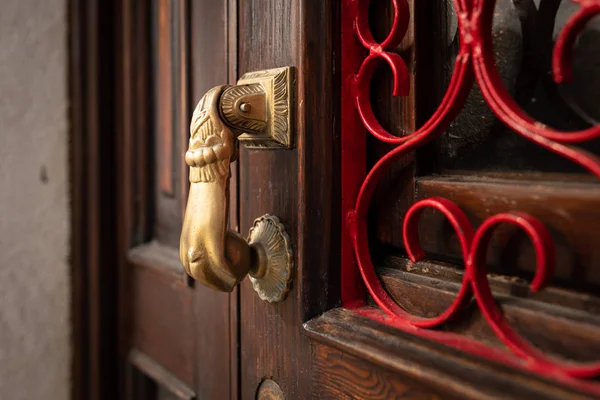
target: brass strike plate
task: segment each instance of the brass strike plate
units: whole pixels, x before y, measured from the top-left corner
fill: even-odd
[[[264,118],[258,118],[265,122],[260,126],[256,125],[253,129],[246,129],[238,138],[246,147],[256,149],[293,148],[292,138],[294,101],[295,72],[292,66],[272,69],[246,73],[240,79],[235,87],[241,90],[248,90],[259,85],[262,89],[264,94]],[[240,112],[236,107],[235,111]]]

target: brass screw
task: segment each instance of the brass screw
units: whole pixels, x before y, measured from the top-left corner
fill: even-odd
[[[241,103],[239,107],[240,111],[247,113],[248,112],[251,110],[251,105],[248,103]]]

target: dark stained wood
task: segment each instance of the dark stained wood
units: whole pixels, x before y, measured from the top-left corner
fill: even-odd
[[[240,149],[240,228],[243,235],[247,232],[256,218],[268,213],[280,217],[292,239],[296,266],[294,281],[286,300],[277,304],[269,304],[259,299],[248,281],[242,282],[240,292],[241,398],[254,398],[258,386],[265,376],[273,379],[281,388],[288,398],[310,398],[310,346],[301,332],[301,323],[335,304],[339,298],[339,270],[335,256],[339,251],[337,234],[340,224],[335,206],[339,197],[336,176],[337,155],[334,150],[338,139],[334,129],[337,110],[337,83],[333,74],[336,44],[333,27],[337,13],[337,2],[318,2],[283,0],[250,1],[242,0],[238,3],[238,44],[239,75],[246,72],[290,65],[296,67],[298,105],[293,143],[295,149],[284,151],[260,151]]]
[[[119,52],[118,85],[117,110],[119,141],[116,149],[119,171],[117,184],[119,188],[121,215],[118,235],[122,261],[126,260],[126,252],[133,246],[142,244],[151,238],[152,204],[147,200],[151,197],[153,171],[151,152],[152,137],[148,132],[152,129],[153,95],[153,77],[151,73],[151,43],[148,37],[151,31],[150,2],[145,0],[138,0],[134,2],[123,2],[118,14],[122,26]]]
[[[153,34],[155,38],[154,70],[155,104],[155,123],[157,146],[158,185],[164,195],[178,197],[182,204],[185,196],[176,196],[176,189],[183,194],[186,190],[187,182],[179,179],[184,166],[182,159],[187,142],[187,131],[189,115],[188,81],[189,31],[188,20],[189,16],[188,1],[154,0],[154,21]]]
[[[176,111],[174,101],[174,70],[178,63],[174,56],[175,52],[173,48],[177,44],[174,40],[173,33],[176,28],[172,25],[178,21],[176,14],[177,10],[172,7],[174,3],[169,0],[155,0],[155,26],[154,30],[156,37],[156,98],[156,126],[158,134],[158,158],[159,186],[162,191],[169,195],[173,194],[173,182],[174,178],[173,167],[173,137],[174,133],[173,115]]]
[[[153,219],[153,236],[161,242],[174,248],[178,248],[188,184],[187,179],[187,170],[183,157],[186,149],[189,129],[189,98],[188,89],[190,85],[188,70],[189,66],[188,51],[190,44],[188,21],[189,17],[188,0],[177,1],[165,0],[147,0],[152,6],[152,26],[147,38],[152,40],[152,62],[148,67],[152,68],[154,78],[152,86],[154,103],[152,128],[154,139],[154,149],[152,153],[153,180],[155,215]]]
[[[115,4],[107,3],[100,6],[99,2],[89,2],[87,6],[87,36],[90,40],[91,48],[86,54],[86,65],[93,66],[87,71],[90,84],[87,88],[89,96],[98,100],[85,102],[85,118],[89,120],[85,158],[87,165],[85,178],[88,182],[86,201],[89,207],[86,228],[93,232],[88,238],[87,248],[90,265],[88,279],[88,290],[91,301],[88,309],[91,357],[90,399],[101,399],[104,393],[110,392],[116,383],[116,376],[108,371],[109,366],[115,362],[113,350],[116,344],[116,337],[112,335],[104,336],[100,334],[102,328],[113,332],[115,320],[110,317],[115,313],[115,297],[102,295],[103,291],[110,287],[115,277],[115,269],[104,265],[114,265],[115,254],[110,237],[115,228],[115,194],[105,191],[103,184],[114,179],[113,157],[114,135],[103,135],[104,132],[114,128],[114,112],[110,105],[114,94],[111,86],[103,88],[113,77],[112,61],[114,57],[112,47],[113,33],[102,27],[109,19]]]
[[[116,199],[114,191],[107,190],[115,180],[114,157],[115,130],[114,87],[115,39],[112,23],[116,2],[91,0],[86,2],[68,1],[69,23],[69,81],[71,130],[69,143],[71,214],[71,305],[73,326],[72,331],[74,355],[72,359],[71,394],[74,399],[102,399],[114,391],[117,384],[117,372],[113,367],[117,362],[116,318],[116,297],[107,291],[116,281],[116,256],[112,239],[116,230]]]
[[[213,60],[205,57],[206,51],[221,55],[227,55],[227,40],[219,40],[213,33],[226,30],[228,20],[221,18],[210,19],[215,24],[204,23],[200,15],[210,15],[207,10],[220,13],[214,2],[169,2],[170,11],[178,18],[170,19],[172,34],[176,29],[181,41],[178,50],[169,55],[173,63],[179,66],[175,74],[178,79],[171,83],[172,99],[160,96],[157,89],[152,60],[157,50],[153,41],[152,0],[138,0],[122,3],[119,78],[119,126],[121,130],[118,150],[120,211],[118,243],[122,260],[120,266],[120,326],[122,371],[127,371],[127,358],[131,351],[141,351],[167,376],[175,377],[201,398],[235,398],[238,382],[231,380],[233,364],[229,351],[237,350],[237,335],[234,330],[237,322],[237,313],[230,315],[230,296],[201,287],[190,286],[179,260],[178,248],[181,219],[187,197],[188,179],[183,155],[187,147],[188,130],[192,96],[198,98],[212,86],[227,82],[227,63],[219,68]],[[167,194],[161,187],[161,173],[165,172],[156,161],[161,151],[159,143],[162,132],[155,122],[156,113],[164,107],[171,110],[170,118],[178,128],[171,132],[173,159],[171,171],[173,190]],[[170,396],[159,376],[145,377],[151,388],[140,396]],[[121,393],[131,393],[136,385],[135,374],[122,373]],[[223,74],[219,76],[206,73],[202,68],[215,68]],[[203,57],[192,68],[191,59],[200,53]]]
[[[298,217],[296,272],[295,281],[298,292],[301,320],[305,321],[339,304],[340,288],[340,238],[341,216],[339,212],[340,202],[340,137],[339,120],[340,102],[339,47],[339,4],[335,2],[323,2],[317,6],[311,0],[297,2],[301,8],[297,41],[299,45],[297,68],[298,89],[297,94],[297,134],[296,138],[298,157],[297,191],[298,195]],[[292,182],[288,174],[286,180]],[[276,163],[272,168],[278,168]]]
[[[585,398],[584,394],[507,365],[490,362],[405,331],[380,324],[333,307],[339,306],[339,175],[339,2],[296,0],[196,0],[167,2],[179,15],[172,20],[182,41],[180,50],[163,57],[152,33],[152,0],[100,3],[93,1],[71,3],[71,20],[73,124],[72,147],[74,338],[74,399],[116,398],[115,379],[120,376],[120,393],[131,393],[134,385],[147,389],[142,398],[180,394],[180,398],[253,399],[265,378],[273,379],[288,398]],[[380,244],[396,247],[374,246],[381,279],[400,304],[418,315],[438,314],[456,293],[461,269],[438,261],[413,264],[394,256],[401,245],[402,216],[415,199],[439,194],[457,201],[477,224],[489,214],[502,211],[512,201],[539,216],[552,229],[560,245],[557,287],[531,295],[522,279],[532,272],[522,266],[531,264],[524,239],[507,237],[492,252],[503,268],[493,270],[510,276],[490,276],[492,287],[510,322],[544,350],[579,360],[597,359],[600,300],[588,293],[597,289],[595,237],[597,188],[585,184],[569,185],[550,183],[531,188],[531,183],[505,176],[503,181],[477,178],[426,176],[436,171],[435,158],[425,148],[398,165],[383,182],[374,199],[371,229]],[[295,66],[297,85],[293,149],[276,151],[241,150],[240,160],[232,166],[230,227],[245,235],[255,219],[268,212],[280,217],[292,239],[296,268],[292,289],[285,301],[275,305],[260,301],[247,280],[231,294],[217,293],[188,281],[178,260],[179,231],[187,192],[187,171],[183,162],[191,109],[206,91],[217,84],[234,83],[242,73],[287,65]],[[447,27],[438,24],[446,6],[410,1],[414,17],[406,40],[397,48],[412,72],[411,95],[391,100],[391,78],[385,66],[374,77],[372,98],[383,125],[398,134],[416,129],[434,108],[447,73],[441,63],[449,49],[438,44]],[[434,258],[456,262],[451,236],[440,221],[426,213],[422,226],[423,242]],[[459,321],[441,327],[501,348],[475,307],[470,307]],[[156,82],[153,60],[156,55],[179,65],[177,83],[170,82],[170,96],[160,94],[167,81],[160,72]],[[391,20],[389,1],[373,2],[372,18],[376,38],[382,39]],[[369,142],[370,161],[383,153],[385,146]],[[549,209],[540,211],[530,193],[543,197]],[[155,116],[165,114],[174,124],[167,127],[156,123]],[[174,45],[164,35],[158,35],[159,43]],[[575,255],[568,252],[575,240]]]
[[[119,256],[118,261],[118,336],[119,340],[118,367],[112,366],[112,370],[119,372],[119,391],[115,390],[109,397],[135,392],[138,396],[143,396],[142,389],[138,383],[147,379],[137,378],[139,374],[127,363],[132,344],[133,314],[133,294],[132,266],[129,262],[128,253],[131,248],[146,242],[151,236],[152,208],[148,199],[151,199],[152,158],[150,144],[153,138],[148,133],[151,129],[153,103],[151,43],[149,37],[151,30],[151,19],[150,2],[143,0],[136,1],[122,2],[117,10],[117,24],[119,35],[118,45],[116,50],[118,55],[117,72],[117,90],[119,94],[116,99],[118,141],[115,148],[117,165],[119,171],[117,185],[119,215],[116,242]],[[113,289],[107,293],[115,293]]]
[[[307,396],[301,394],[299,363],[305,362],[307,356],[306,343],[298,334],[301,321],[297,299],[300,295],[298,279],[301,274],[297,265],[291,291],[285,301],[277,304],[267,304],[258,298],[248,280],[240,284],[240,335],[241,357],[240,362],[241,398],[254,398],[257,388],[265,376],[275,381],[290,398],[302,398]],[[255,218],[267,213],[278,216],[291,236],[295,254],[297,255],[298,209],[298,154],[296,149],[289,151],[258,151],[241,148],[239,161],[240,169],[239,189],[240,193],[240,232],[248,232]],[[238,4],[238,32],[244,39],[239,41],[238,54],[239,74],[265,69],[298,64],[297,55],[300,44],[297,39],[299,11],[291,0],[270,0],[259,2],[240,0]],[[293,140],[297,149],[299,132],[297,130]]]
[[[580,310],[595,315],[600,315],[600,298],[593,295],[551,286],[539,292],[531,292],[528,287],[528,281],[516,277],[493,274],[488,274],[491,289],[494,293],[535,300],[550,305],[554,305],[569,309]],[[387,256],[379,267],[381,275],[386,278],[390,269],[395,269],[400,273],[405,272],[420,276],[424,279],[438,279],[451,286],[460,282],[462,278],[462,271],[457,270],[454,265],[437,261],[424,261],[413,263],[405,257]]]
[[[179,258],[179,254],[178,250],[164,245],[157,241],[153,241],[133,248],[128,252],[128,259],[132,264],[154,269],[164,273],[172,274],[175,279],[178,279],[182,282],[187,282],[187,276],[183,266]]]
[[[183,0],[176,6],[177,32],[179,39],[179,50],[176,55],[179,67],[175,76],[179,79],[175,79],[175,86],[177,90],[177,102],[178,106],[175,112],[174,117],[177,127],[177,133],[179,146],[175,155],[178,159],[174,162],[178,167],[179,173],[174,176],[174,179],[177,183],[180,200],[180,208],[185,211],[189,188],[188,169],[185,160],[185,154],[187,149],[189,134],[189,123],[193,109],[191,86],[191,44],[192,40],[191,33],[191,4],[190,0]]]
[[[576,293],[562,293],[556,290],[545,293],[529,293],[525,282],[509,278],[493,276],[491,280],[496,299],[510,324],[529,341],[546,353],[577,361],[594,361],[600,356],[600,345],[597,339],[600,335],[600,299]],[[388,292],[405,309],[412,314],[431,318],[440,314],[452,303],[460,286],[461,275],[455,273],[451,278],[451,267],[443,267],[430,263],[413,264],[406,260],[403,271],[392,269],[380,269],[380,275]],[[487,324],[477,305],[473,302],[458,319],[445,325],[442,329],[457,333],[500,348],[505,348]],[[558,304],[562,297],[564,303],[581,305],[596,311],[596,313],[577,310]],[[552,299],[553,303],[543,302],[544,297]]]
[[[240,396],[240,353],[241,355],[239,322],[240,316],[240,290],[238,285],[229,296],[229,358],[230,366],[229,385],[230,389],[229,398],[232,400],[237,400]],[[227,0],[227,60],[228,84],[236,84],[238,77],[238,60],[237,56],[238,48],[238,0]],[[229,228],[240,233],[240,228],[239,224],[240,218],[239,195],[239,162],[235,161],[231,166],[229,216]]]
[[[147,355],[138,350],[134,350],[130,353],[129,360],[130,364],[149,377],[155,382],[178,399],[185,400],[195,400],[195,392],[164,368]]]
[[[393,399],[438,399],[442,398],[441,394],[425,388],[400,375],[388,370],[382,369],[357,357],[329,346],[316,343],[313,348],[315,354],[312,374],[314,382],[312,394],[314,398],[323,399],[378,399],[382,400]],[[444,395],[443,398],[459,398],[461,397]]]
[[[240,316],[240,290],[238,285],[229,296],[229,360],[230,364],[229,373],[229,385],[230,389],[229,398],[232,400],[237,400],[240,396],[240,353],[241,355],[239,322]],[[238,60],[237,56],[238,46],[238,4],[237,0],[227,0],[227,60],[228,84],[236,84],[238,77]],[[229,216],[229,228],[240,233],[240,228],[239,223],[240,219],[239,196],[239,162],[235,161],[231,166]]]
[[[154,20],[153,33],[155,44],[154,61],[155,119],[158,177],[158,186],[161,190],[163,195],[174,196],[180,200],[182,208],[185,204],[185,199],[187,192],[187,179],[180,179],[186,175],[181,172],[186,169],[184,157],[187,146],[189,114],[189,51],[190,47],[189,28],[189,1],[154,0]],[[180,195],[176,194],[176,189]]]
[[[141,266],[133,268],[131,301],[132,305],[132,347],[140,350],[168,370],[175,376],[190,387],[194,386],[195,359],[194,343],[193,292],[179,279],[159,271]]]
[[[406,96],[393,97],[392,93],[393,83],[393,75],[387,63],[382,63],[374,75],[371,84],[371,101],[374,112],[383,127],[396,136],[404,136],[415,131],[418,126],[416,107],[417,95],[420,91],[416,66],[417,48],[415,18],[411,18],[405,38],[397,48],[390,51],[400,54],[407,65],[410,76],[410,93]],[[416,173],[415,154],[410,154],[391,168],[382,178],[374,195],[372,211],[373,219],[372,228],[377,239],[383,243],[396,243],[401,235],[401,229],[397,229],[397,221],[401,218],[412,203],[414,192],[414,177]],[[382,42],[390,31],[394,16],[392,1],[374,1],[370,8],[370,25],[376,41]],[[380,141],[368,134],[367,144],[368,160],[370,167],[377,160],[395,147]],[[410,15],[415,15],[418,1],[409,0]]]
[[[231,325],[230,309],[231,303],[236,301],[232,294],[214,292],[201,294],[195,293],[194,302],[193,320],[195,324],[196,334],[196,350],[192,353],[197,365],[196,374],[196,390],[200,398],[229,398],[237,387],[237,381],[233,381],[231,368],[233,361],[232,357],[237,357],[237,350],[232,354],[232,348],[237,345],[237,337],[235,329]],[[209,291],[209,289],[196,285],[195,290]]]
[[[476,228],[488,216],[503,212],[518,211],[527,212],[538,218],[551,231],[557,254],[557,266],[553,283],[564,286],[595,293],[600,285],[600,271],[596,268],[600,255],[600,239],[597,234],[597,228],[600,224],[600,186],[593,184],[570,182],[547,182],[541,181],[496,179],[472,177],[465,178],[436,176],[431,178],[421,178],[416,182],[417,199],[440,196],[455,202],[469,217]],[[524,277],[532,276],[535,266],[535,255],[527,237],[517,230],[506,228],[499,230],[490,247],[488,255],[488,263],[493,272]],[[423,216],[420,233],[424,249],[433,257],[440,256],[455,260],[460,257],[453,234],[443,221],[443,217],[433,212],[426,212]]]
[[[420,128],[433,114],[444,94],[446,82],[449,73],[448,62],[451,52],[446,43],[439,40],[448,34],[447,7],[446,2],[428,2],[408,1],[411,16],[406,36],[400,45],[392,51],[401,55],[407,66],[410,74],[410,93],[406,96],[392,97],[393,76],[388,66],[383,64],[377,70],[371,83],[371,104],[380,123],[391,133],[398,136],[405,136]],[[374,194],[371,211],[373,220],[370,226],[372,237],[379,243],[402,248],[402,220],[409,207],[414,203],[415,189],[415,176],[435,172],[437,160],[435,156],[439,144],[431,143],[406,156],[389,169],[381,180]],[[389,32],[393,19],[393,6],[390,0],[373,1],[370,8],[370,25],[376,40],[383,41]],[[379,141],[369,134],[367,150],[369,164],[372,165],[387,152],[395,147]]]
[[[329,396],[342,390],[333,391],[332,386],[338,386],[347,381],[349,375],[369,372],[381,381],[364,398],[371,398],[371,393],[381,393],[382,387],[399,391],[405,385],[419,395],[427,393],[437,394],[438,398],[485,399],[489,398],[558,399],[589,398],[585,394],[564,389],[551,381],[542,379],[506,366],[485,362],[478,358],[400,330],[370,320],[343,309],[333,309],[303,325],[312,339],[318,361],[313,376],[315,388],[325,391],[324,395]],[[354,394],[365,393],[365,387],[355,382],[348,390]],[[373,365],[365,370],[366,362]],[[335,364],[336,368],[322,368]],[[323,347],[335,348],[330,350]]]
[[[418,315],[433,316],[443,311],[454,298],[462,275],[462,261],[455,235],[440,215],[432,211],[424,213],[420,226],[420,237],[430,261],[416,264],[389,255],[403,253],[402,222],[407,209],[417,200],[439,196],[455,201],[467,214],[476,228],[486,218],[499,212],[526,211],[539,218],[550,230],[557,248],[558,262],[553,287],[538,293],[529,293],[526,282],[534,272],[535,260],[531,245],[526,236],[507,227],[500,228],[489,249],[490,282],[509,322],[528,339],[545,352],[580,361],[597,360],[600,354],[597,338],[599,326],[597,253],[598,243],[596,231],[600,221],[597,216],[599,193],[596,180],[582,174],[536,173],[521,170],[505,172],[520,163],[525,166],[551,164],[556,161],[537,152],[522,151],[514,157],[519,161],[497,166],[498,160],[510,160],[513,152],[481,147],[473,152],[477,157],[465,158],[461,169],[442,170],[449,148],[445,140],[455,132],[451,127],[441,140],[425,146],[398,163],[380,183],[372,204],[370,218],[371,252],[377,262],[395,270],[380,268],[378,272],[390,294],[406,309]],[[415,63],[411,95],[404,101],[390,97],[391,77],[384,66],[373,81],[371,100],[379,119],[389,131],[399,135],[407,128],[420,126],[438,106],[452,71],[453,35],[446,2],[422,2],[412,5],[412,29],[414,49],[404,50],[403,59]],[[456,321],[441,328],[502,348],[503,346],[487,326],[474,303]],[[391,14],[387,0],[371,3],[371,25],[378,41],[386,35]],[[389,147],[370,139],[369,160],[374,163]],[[468,126],[473,136],[466,138],[476,141],[500,131],[476,132],[480,125]],[[521,28],[530,30],[531,14],[519,13]],[[563,159],[546,170],[570,171]],[[522,67],[531,69],[531,54],[525,54]],[[475,115],[470,108],[462,113],[480,120],[479,108]],[[357,344],[353,337],[345,337],[348,348]],[[473,384],[480,384],[478,374],[469,378]],[[530,3],[514,1],[517,8]],[[451,173],[453,177],[439,176],[438,172]],[[495,160],[493,168],[489,168],[488,158]],[[322,379],[328,383],[336,380],[330,377]]]
[[[196,381],[196,392],[199,398],[236,399],[238,394],[237,363],[238,353],[238,333],[237,328],[239,295],[237,289],[231,294],[216,292],[197,283],[194,288],[194,316],[196,335],[196,349],[194,355],[197,364]],[[235,3],[228,1],[192,0],[190,6],[190,24],[191,34],[190,49],[191,111],[207,90],[215,86],[236,82],[235,37],[231,37],[236,18]],[[230,215],[230,228],[237,229],[238,222],[237,207],[237,167],[235,162],[232,168]],[[185,178],[187,188],[187,171]],[[187,150],[187,135],[185,145]]]
[[[439,2],[415,2],[413,18],[414,18],[415,54],[417,64],[415,68],[416,80],[416,98],[414,111],[417,127],[423,126],[431,117],[438,108],[446,92],[450,77],[453,71],[453,54],[455,50],[447,38],[454,37],[455,31],[453,30],[452,19],[448,17],[454,8],[452,2],[441,1]],[[416,149],[416,176],[422,176],[429,175],[439,171],[440,139]],[[396,229],[400,227],[401,221],[387,221],[395,225]]]

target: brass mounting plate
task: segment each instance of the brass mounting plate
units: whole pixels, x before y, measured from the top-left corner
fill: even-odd
[[[262,247],[266,260],[264,274],[259,277],[252,276],[252,273],[249,277],[255,290],[260,298],[271,303],[283,301],[287,293],[290,289],[294,267],[293,252],[290,238],[286,231],[284,226],[276,216],[266,214],[261,217],[256,219],[253,226],[250,230],[247,241],[252,246],[258,246]]]
[[[266,113],[267,127],[261,132],[246,132],[237,137],[248,148],[260,149],[293,148],[292,136],[295,92],[295,72],[293,67],[282,67],[266,70],[246,73],[240,79],[236,85],[242,85],[259,84],[263,87],[266,94]]]

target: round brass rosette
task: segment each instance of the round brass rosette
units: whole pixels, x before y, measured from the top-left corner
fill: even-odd
[[[259,253],[259,257],[267,259],[264,267],[259,271],[251,271],[249,277],[256,292],[261,299],[272,303],[282,301],[285,297],[290,288],[294,265],[292,248],[290,239],[283,225],[277,217],[268,214],[256,219],[253,226],[250,230],[247,240],[251,247]]]

